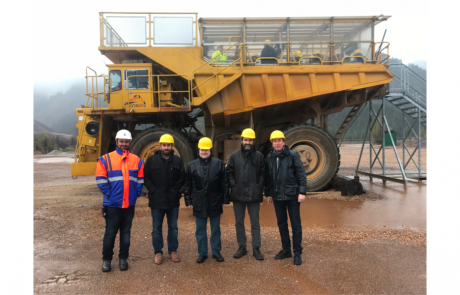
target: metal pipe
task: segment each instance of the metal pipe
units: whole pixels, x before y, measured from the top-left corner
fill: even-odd
[[[418,170],[419,169],[419,165],[417,165],[417,164],[413,158],[413,156],[418,149],[418,145],[411,154],[407,148],[408,155],[410,156],[410,157],[408,161],[407,162],[403,162],[404,164],[404,168],[406,168],[410,161],[411,159]]]
[[[419,178],[421,175],[421,111],[419,107],[418,112],[418,129],[419,133],[418,140],[418,156],[419,168],[418,166],[419,174]]]
[[[403,118],[403,122],[402,135],[403,141],[402,139],[403,153],[403,163],[405,163],[405,123],[406,125],[405,120],[405,114],[403,110],[402,112]]]
[[[376,160],[378,160],[379,163],[381,167],[383,167],[382,163],[379,158],[379,155],[382,149],[382,146],[380,147],[378,152],[375,152],[375,150],[373,146],[372,145],[372,149],[376,157],[375,158],[371,165],[371,167],[373,167]]]
[[[382,158],[383,166],[382,168],[383,172],[383,176],[385,176],[385,126],[386,125],[382,126]],[[382,121],[385,119],[383,119],[385,116],[385,97],[382,97]],[[389,127],[388,130],[390,130]],[[391,133],[390,136],[391,138]]]
[[[359,167],[363,151],[366,140],[367,134],[369,130],[370,120],[370,119],[369,117],[367,128],[366,126],[366,131],[365,135],[363,139],[363,142],[360,154],[357,165],[355,172],[356,175],[356,171],[360,170],[359,169]],[[369,113],[370,115],[370,110]]]
[[[407,182],[407,180],[404,169],[402,165],[396,149],[396,146],[393,140],[392,136],[390,136],[390,140],[391,140],[396,157],[402,173],[403,175],[404,181]],[[389,131],[390,128],[389,128],[387,120],[385,115],[383,115],[383,120],[385,124]],[[406,187],[406,182],[405,184],[405,189]]]
[[[372,161],[372,133],[373,123],[370,127],[369,132],[369,140],[370,148],[369,146],[370,162],[369,162],[371,165]],[[375,113],[372,108],[372,101],[370,101],[369,114],[369,119],[371,122],[371,110],[375,115]],[[372,173],[372,168],[370,165],[370,173]],[[369,179],[372,181],[372,178]],[[374,121],[375,123],[375,120]]]

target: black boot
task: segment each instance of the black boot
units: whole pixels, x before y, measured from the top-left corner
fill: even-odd
[[[275,259],[283,259],[292,257],[292,255],[291,251],[285,250],[284,249],[280,251],[275,257]]]
[[[294,257],[294,264],[297,265],[301,265],[302,263],[301,254],[295,254]]]
[[[103,272],[107,272],[111,271],[111,261],[109,260],[103,260],[102,269]]]
[[[204,255],[199,255],[198,259],[195,261],[198,263],[202,263],[209,257]]]
[[[218,262],[223,262],[224,260],[224,259],[219,252],[218,254],[214,255],[212,255],[212,258],[216,260]]]
[[[253,251],[253,255],[256,259],[257,260],[264,260],[264,257],[260,251],[260,248],[256,247],[258,248],[254,248]]]
[[[236,253],[232,256],[235,258],[240,258],[248,253],[246,247],[244,246],[240,246]]]
[[[124,271],[128,269],[128,264],[127,259],[119,259],[119,267],[121,271]]]

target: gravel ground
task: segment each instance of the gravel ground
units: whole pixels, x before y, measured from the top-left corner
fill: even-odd
[[[426,294],[426,217],[426,206],[417,203],[426,202],[424,187],[409,188],[416,194],[400,198],[405,192],[396,186],[383,188],[378,184],[362,182],[369,191],[364,197],[342,198],[338,192],[311,193],[301,207],[303,230],[303,265],[294,267],[292,259],[275,260],[274,256],[282,248],[273,207],[263,203],[261,207],[261,218],[262,252],[265,256],[265,261],[257,261],[252,257],[250,225],[246,226],[250,254],[240,259],[231,257],[237,249],[232,206],[225,207],[222,217],[222,252],[225,262],[219,263],[210,258],[203,264],[196,264],[197,252],[194,234],[195,225],[191,210],[181,206],[179,217],[179,251],[182,261],[175,264],[166,254],[164,264],[159,266],[153,263],[154,254],[151,244],[151,219],[147,199],[139,197],[133,223],[128,272],[119,272],[117,259],[112,260],[112,272],[103,274],[100,269],[104,220],[100,215],[101,196],[93,177],[80,177],[74,181],[70,176],[70,165],[66,163],[34,163],[34,288],[35,294],[387,294]],[[118,237],[114,251],[118,253]],[[162,232],[167,232],[166,223]],[[395,224],[405,224],[402,228]],[[388,212],[395,212],[394,217]]]

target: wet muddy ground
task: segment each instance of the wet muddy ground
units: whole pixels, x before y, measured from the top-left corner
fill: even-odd
[[[70,163],[55,160],[60,157],[34,156],[34,292],[40,294],[196,294],[417,294],[426,293],[426,184],[410,183],[406,191],[401,184],[387,182],[385,187],[379,179],[373,182],[361,177],[362,184],[368,192],[367,197],[344,199],[339,192],[332,191],[317,193],[310,193],[301,206],[301,216],[303,228],[303,265],[294,267],[292,259],[275,260],[274,255],[282,249],[273,206],[263,202],[260,213],[263,261],[256,261],[252,256],[249,218],[246,226],[250,254],[238,260],[232,257],[237,247],[232,206],[225,207],[221,222],[224,263],[219,263],[210,258],[203,264],[196,264],[197,252],[194,234],[195,226],[191,210],[182,205],[179,214],[179,254],[183,261],[174,264],[166,255],[163,265],[154,265],[151,238],[151,218],[146,197],[138,198],[131,236],[131,244],[128,271],[122,272],[118,270],[118,259],[112,260],[112,272],[101,273],[102,239],[105,223],[100,214],[102,198],[93,177],[80,177],[74,181],[70,176]],[[342,171],[355,169],[344,160],[344,150],[353,151],[354,147],[342,146]],[[165,225],[163,232],[168,233]],[[118,252],[118,245],[113,251]]]

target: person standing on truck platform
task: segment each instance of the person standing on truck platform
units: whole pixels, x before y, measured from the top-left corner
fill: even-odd
[[[217,58],[217,62],[227,62],[228,60],[228,56],[223,53],[221,54],[222,50],[223,52],[223,46],[218,44],[217,49],[214,53],[213,52],[212,59],[218,56]]]
[[[154,250],[154,263],[159,265],[163,263],[163,252],[162,250],[164,246],[162,229],[164,217],[166,214],[168,227],[168,234],[167,238],[168,244],[168,253],[173,262],[179,262],[180,258],[177,253],[178,245],[178,225],[177,225],[182,187],[185,179],[185,174],[184,165],[182,159],[174,154],[174,139],[170,134],[165,134],[160,137],[160,150],[155,151],[154,155],[150,156],[146,161],[144,168],[145,184],[148,190],[149,206],[151,210],[152,222],[152,243]]]
[[[247,240],[244,223],[246,208],[247,208],[251,223],[252,244],[253,256],[258,260],[264,260],[264,256],[260,252],[261,243],[260,226],[259,220],[260,202],[263,202],[263,192],[265,177],[265,163],[264,156],[254,147],[255,133],[251,128],[246,128],[241,135],[241,146],[240,150],[233,152],[228,161],[226,171],[229,184],[231,191],[230,199],[233,203],[237,241],[239,247],[233,258],[240,258],[248,253],[246,248],[247,246]]]
[[[199,257],[196,262],[203,263],[208,257],[207,219],[210,218],[211,232],[210,242],[212,250],[212,258],[219,262],[225,261],[219,252],[222,250],[221,241],[220,218],[223,211],[222,205],[229,204],[228,185],[224,163],[220,160],[213,157],[211,152],[212,146],[212,142],[210,138],[204,137],[199,140],[198,147],[198,152],[199,158],[189,163],[187,167],[184,191],[185,203],[187,207],[192,208],[196,223],[196,237]]]
[[[361,57],[363,58],[355,58],[355,63],[362,63],[360,64],[364,63],[364,57],[360,49],[356,49],[353,53],[353,56]]]
[[[275,257],[275,259],[283,259],[292,257],[291,244],[287,220],[289,215],[291,224],[294,255],[294,265],[302,265],[301,253],[303,249],[301,245],[302,239],[302,229],[300,215],[300,203],[304,201],[306,197],[306,187],[307,189],[306,174],[303,165],[297,152],[290,150],[285,144],[285,135],[280,131],[276,130],[271,133],[270,140],[272,142],[273,148],[267,157],[266,170],[267,168],[265,187],[268,205],[274,203],[275,211],[283,248]]]
[[[144,182],[143,160],[137,156],[129,152],[129,146],[132,139],[131,133],[127,130],[121,130],[117,132],[115,139],[116,143],[116,150],[110,153],[104,155],[98,159],[95,175],[97,184],[100,190],[103,194],[103,205],[102,212],[106,222],[106,227],[103,242],[103,254],[102,272],[109,272],[111,269],[111,261],[113,257],[113,250],[116,236],[118,231],[120,231],[119,262],[120,271],[124,271],[128,269],[128,264],[127,259],[129,255],[130,239],[130,233],[135,211],[135,204],[137,199],[141,194]]]
[[[275,49],[271,46],[270,42],[271,42],[268,38],[265,42],[264,47],[261,53],[260,57],[270,57],[277,58],[277,54]],[[273,59],[261,59],[261,63],[264,64],[277,64],[277,61]]]
[[[300,60],[303,56],[300,50],[297,50],[295,53],[294,60],[295,58],[295,62],[299,62]]]

